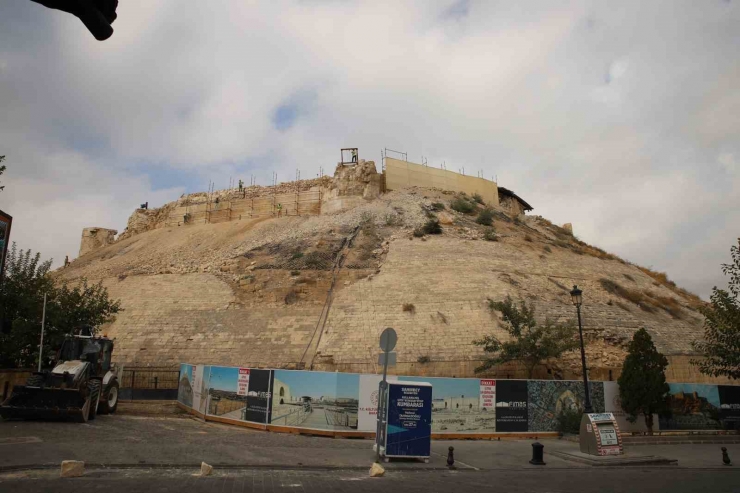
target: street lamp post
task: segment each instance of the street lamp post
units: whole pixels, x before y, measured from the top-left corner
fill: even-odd
[[[585,400],[584,413],[592,413],[593,411],[591,404],[587,372],[584,342],[583,337],[581,317],[582,291],[575,285],[570,293],[572,298],[572,303],[576,306],[577,310],[580,344],[581,355],[583,376],[585,396]]]

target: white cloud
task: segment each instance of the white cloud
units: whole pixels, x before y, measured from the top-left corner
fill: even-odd
[[[727,173],[732,175],[737,173],[740,169],[739,164],[732,153],[726,152],[719,155],[716,161],[724,168]]]
[[[333,171],[340,147],[359,146],[361,157],[378,160],[381,147],[399,148],[418,161],[423,154],[431,164],[493,176],[532,203],[536,211],[558,222],[572,222],[582,238],[637,262],[650,264],[705,295],[708,282],[722,283],[718,268],[735,240],[727,221],[738,219],[729,211],[740,210],[736,181],[724,179],[737,166],[738,88],[740,84],[735,29],[740,19],[737,3],[623,2],[616,12],[609,3],[587,2],[523,4],[480,1],[239,2],[222,0],[185,6],[180,1],[129,1],[120,3],[113,38],[97,43],[75,18],[25,2],[0,5],[0,101],[0,153],[8,155],[7,191],[0,195],[0,207],[16,215],[15,239],[57,258],[75,248],[82,226],[125,227],[125,219],[139,202],[157,203],[176,198],[184,187],[204,189],[210,178],[225,186],[230,176],[256,174],[264,185],[274,169],[286,181],[300,168],[303,177]],[[280,105],[299,107],[289,125],[274,125]],[[74,211],[74,220],[59,215],[62,210]]]

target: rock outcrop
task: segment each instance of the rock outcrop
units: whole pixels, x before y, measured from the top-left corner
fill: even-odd
[[[97,227],[92,227],[88,228],[85,228],[82,233],[79,257],[107,245],[114,243],[117,231],[115,230]]]

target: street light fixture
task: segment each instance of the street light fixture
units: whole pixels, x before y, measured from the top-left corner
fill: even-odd
[[[575,285],[570,293],[572,298],[573,303],[577,309],[581,356],[585,396],[585,400],[584,413],[592,413],[593,411],[591,404],[589,387],[588,382],[587,370],[584,344],[581,319],[582,291]]]

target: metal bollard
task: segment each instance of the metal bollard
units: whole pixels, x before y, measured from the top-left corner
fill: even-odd
[[[454,469],[455,468],[454,463],[454,454],[453,456],[454,451],[454,447],[450,446],[448,450],[447,463],[447,464],[450,469]]]
[[[725,447],[721,447],[722,452],[722,456],[723,464],[726,465],[731,465],[731,461],[727,452],[727,448]]]
[[[532,458],[528,463],[535,465],[547,465],[543,460],[544,454],[544,446],[538,442],[532,443]]]

